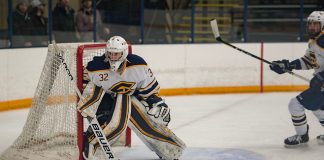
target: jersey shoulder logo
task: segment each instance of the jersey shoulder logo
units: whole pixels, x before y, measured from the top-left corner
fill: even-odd
[[[313,66],[313,68],[318,69],[320,67],[318,63],[317,64],[317,59],[315,53],[313,52],[314,53],[310,53],[310,58],[309,56],[310,60],[310,61]]]
[[[117,83],[112,86],[109,90],[110,90],[115,93],[122,94],[130,94],[133,90],[132,88],[135,84],[135,82],[131,82],[121,81]]]

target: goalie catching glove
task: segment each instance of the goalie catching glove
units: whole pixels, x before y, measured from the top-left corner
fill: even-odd
[[[170,121],[170,109],[163,99],[155,95],[151,95],[150,97],[145,100],[142,100],[141,102],[145,107],[147,111],[148,115],[150,115],[153,121],[154,121],[157,123],[167,126]]]

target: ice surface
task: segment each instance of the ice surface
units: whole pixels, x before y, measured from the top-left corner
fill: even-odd
[[[169,97],[164,97],[167,103],[171,108],[171,120],[170,127],[188,146],[181,159],[186,160],[289,160],[324,160],[324,145],[318,145],[315,140],[315,137],[320,134],[324,134],[324,129],[312,113],[308,111],[306,113],[310,127],[310,141],[307,146],[301,148],[291,149],[284,148],[283,144],[283,140],[287,137],[295,134],[287,107],[290,99],[298,94],[297,92],[278,93],[233,94],[211,95],[177,96]],[[14,111],[0,112],[0,121],[1,135],[0,152],[3,152],[15,139],[21,132],[28,113],[28,109],[24,109]],[[133,134],[131,148],[114,148],[117,157],[121,159],[140,160],[158,159],[158,157],[152,152]]]

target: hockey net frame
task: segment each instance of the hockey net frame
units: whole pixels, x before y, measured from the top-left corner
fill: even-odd
[[[5,150],[0,156],[0,160],[16,159],[15,160],[62,159],[67,160],[76,159],[83,160],[82,152],[83,146],[83,133],[87,127],[83,118],[76,109],[78,98],[74,89],[76,85],[82,93],[84,86],[84,71],[85,65],[95,56],[104,55],[106,44],[90,43],[92,44],[70,43],[56,44],[64,51],[64,55],[59,55],[55,50],[52,44],[48,46],[48,52],[34,96],[31,107],[29,110],[28,116],[21,134],[8,149]],[[121,137],[117,146],[131,146],[131,132],[128,127]],[[67,71],[76,78],[76,84],[71,83],[70,78],[66,71],[68,67],[71,70]],[[129,53],[132,53],[132,48],[129,44]],[[66,64],[63,64],[61,58],[65,58]]]

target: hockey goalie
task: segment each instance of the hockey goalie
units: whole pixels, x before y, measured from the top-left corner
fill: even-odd
[[[160,88],[158,82],[150,69],[144,59],[137,55],[133,54],[128,54],[128,45],[122,37],[118,36],[113,36],[107,42],[105,55],[95,57],[88,64],[86,68],[87,76],[86,80],[87,84],[81,98],[83,100],[79,102],[78,109],[84,117],[89,116],[96,117],[103,130],[103,132],[110,144],[114,143],[125,129],[128,125],[150,150],[154,151],[161,159],[178,159],[181,155],[186,146],[167,126],[170,121],[170,109],[163,99],[158,95]],[[88,128],[84,135],[84,142],[83,157],[88,158],[93,157],[100,146],[91,128]]]

